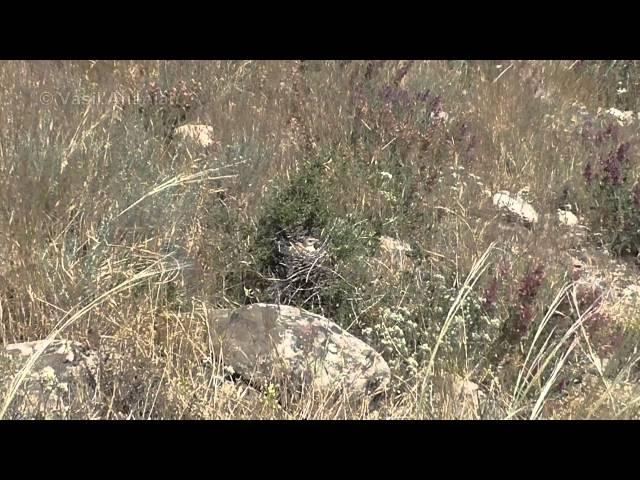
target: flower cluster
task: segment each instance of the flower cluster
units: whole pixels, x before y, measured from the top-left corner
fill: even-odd
[[[509,330],[505,332],[508,339],[512,344],[518,342],[528,334],[533,323],[535,314],[534,307],[535,300],[539,292],[545,277],[543,266],[538,264],[535,268],[527,272],[520,282],[517,292],[518,294],[518,301],[517,310],[511,319],[511,321],[508,325]]]
[[[371,326],[363,329],[362,333],[367,340],[379,346],[381,352],[387,360],[392,370],[401,375],[406,373],[411,376],[416,375],[419,363],[418,353],[414,348],[417,343],[419,332],[418,325],[412,318],[411,312],[407,308],[399,307],[397,308],[384,308],[380,313],[380,319]]]
[[[622,142],[617,149],[612,150],[605,156],[600,161],[604,175],[602,181],[613,186],[620,186],[624,181],[623,170],[629,162],[629,156],[630,144],[627,142]]]

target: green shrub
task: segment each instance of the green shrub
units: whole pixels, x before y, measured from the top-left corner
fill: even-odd
[[[244,286],[262,293],[261,301],[284,302],[326,315],[339,323],[346,322],[347,305],[361,294],[361,285],[366,281],[367,271],[359,266],[366,255],[371,254],[375,234],[369,223],[353,214],[341,215],[335,204],[335,194],[325,168],[324,157],[319,157],[305,163],[300,170],[290,181],[275,188],[267,198],[258,219],[250,251],[258,276]],[[292,265],[297,260],[287,256],[286,247],[309,236],[318,240],[318,255],[299,260],[300,264]]]

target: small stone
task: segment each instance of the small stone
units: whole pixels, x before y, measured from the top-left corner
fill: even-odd
[[[622,111],[616,108],[611,108],[606,111],[607,115],[608,114],[616,118],[616,119],[621,126],[628,125],[634,121],[635,115],[633,111]]]
[[[579,221],[575,214],[569,211],[558,209],[557,212],[559,222],[567,226],[573,226],[578,225]]]
[[[207,148],[215,144],[213,127],[207,125],[193,124],[189,124],[187,125],[183,125],[175,129],[175,137],[185,141],[190,141],[203,148]]]
[[[534,208],[527,202],[520,198],[512,196],[508,191],[500,191],[493,196],[493,205],[500,210],[508,214],[509,217],[516,219],[527,225],[532,225],[538,222],[539,217]]]

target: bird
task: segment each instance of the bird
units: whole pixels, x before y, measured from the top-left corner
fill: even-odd
[[[295,241],[290,243],[290,249],[297,254],[303,256],[313,256],[317,251],[316,246],[319,242],[319,240],[313,237],[306,237],[300,241]]]

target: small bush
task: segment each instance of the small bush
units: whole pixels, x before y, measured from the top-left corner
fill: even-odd
[[[340,217],[333,207],[331,185],[327,182],[324,164],[321,157],[306,163],[291,181],[275,189],[267,199],[258,220],[253,242],[250,251],[260,278],[255,284],[245,286],[267,294],[261,301],[282,302],[311,310],[328,316],[341,324],[342,317],[340,313],[351,299],[356,295],[363,280],[364,271],[354,266],[370,251],[374,235],[367,221],[359,221],[351,215]],[[314,239],[316,251],[308,255],[298,255],[292,246],[303,243],[307,239]]]

